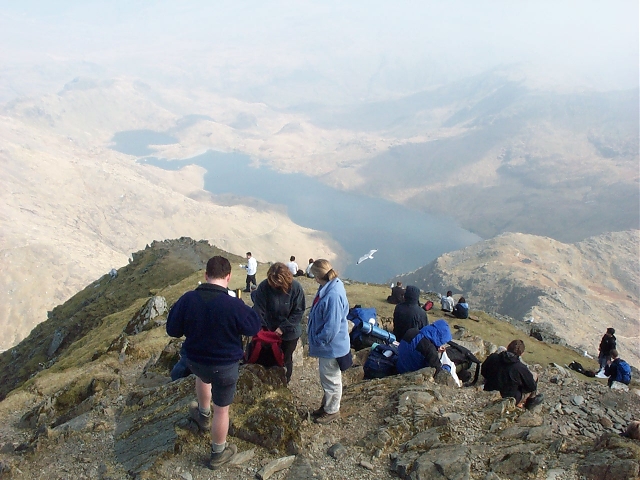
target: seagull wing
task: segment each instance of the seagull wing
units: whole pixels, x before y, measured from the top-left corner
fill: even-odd
[[[370,250],[368,253],[359,258],[359,259],[356,263],[356,264],[360,264],[361,263],[365,260],[369,259],[373,259],[373,254],[378,251],[376,250]]]

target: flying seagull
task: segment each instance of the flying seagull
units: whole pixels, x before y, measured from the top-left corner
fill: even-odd
[[[373,254],[378,251],[374,249],[375,250],[371,250],[366,254],[359,258],[359,260],[355,263],[358,264],[359,264],[368,259],[373,259]]]

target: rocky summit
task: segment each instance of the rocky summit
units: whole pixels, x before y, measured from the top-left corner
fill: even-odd
[[[230,463],[213,472],[205,466],[211,440],[188,419],[188,405],[194,398],[194,376],[172,382],[168,374],[178,358],[180,340],[168,338],[164,328],[167,310],[185,291],[193,289],[202,278],[202,260],[220,251],[203,242],[184,239],[156,243],[134,255],[133,262],[114,277],[103,277],[64,304],[28,338],[0,356],[3,373],[3,399],[0,403],[0,479],[99,479],[333,479],[634,479],[640,475],[640,441],[619,436],[629,423],[640,418],[640,393],[637,374],[628,390],[608,389],[605,380],[588,377],[566,367],[572,361],[579,361],[589,370],[597,364],[561,342],[543,342],[501,319],[475,309],[472,320],[448,319],[456,341],[482,359],[513,338],[523,338],[527,346],[523,359],[539,376],[539,389],[545,401],[531,410],[518,409],[512,399],[503,399],[495,392],[484,392],[479,383],[456,387],[449,374],[428,369],[374,380],[363,379],[363,366],[369,351],[354,352],[354,366],[343,373],[344,389],[340,420],[324,426],[311,422],[311,412],[319,406],[322,394],[315,359],[308,357],[304,335],[294,356],[294,375],[287,387],[282,369],[248,365],[242,366],[237,394],[231,409],[231,439],[240,450]],[[346,282],[349,303],[375,307],[382,325],[388,327],[393,307],[385,303],[388,287]],[[316,287],[311,279],[300,278],[310,303]],[[243,286],[242,270],[234,268],[231,287]],[[440,318],[440,310],[429,311],[430,322]],[[259,265],[258,278],[265,278],[266,265]]]

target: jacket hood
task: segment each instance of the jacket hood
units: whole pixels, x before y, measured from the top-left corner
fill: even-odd
[[[446,321],[442,319],[440,319],[431,324],[424,327],[419,331],[434,344],[438,348],[448,342],[452,340],[452,336],[448,325]]]
[[[410,285],[406,287],[405,294],[404,293],[405,302],[410,303],[418,303],[419,298],[420,294],[420,289],[417,287]]]
[[[500,358],[501,362],[507,364],[511,364],[516,363],[520,361],[520,357],[512,352],[505,351],[500,353]]]

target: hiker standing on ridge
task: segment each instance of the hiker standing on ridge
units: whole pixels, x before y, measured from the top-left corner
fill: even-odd
[[[262,281],[255,292],[253,309],[261,316],[263,328],[281,335],[281,348],[284,354],[284,365],[286,369],[286,379],[288,384],[291,378],[293,365],[292,357],[302,332],[300,324],[306,307],[305,302],[305,295],[302,287],[298,281],[294,280],[290,270],[282,262],[277,262],[270,267],[267,273],[267,279]]]
[[[596,376],[599,378],[606,378],[604,371],[610,359],[611,351],[616,349],[616,343],[615,330],[613,327],[609,327],[604,335],[601,340],[599,347],[599,353],[598,358],[600,369]]]
[[[241,268],[246,269],[247,273],[246,280],[246,288],[242,291],[247,293],[251,292],[250,285],[252,284],[257,287],[256,275],[257,271],[257,263],[256,259],[252,256],[251,252],[247,252],[246,255],[247,261],[247,265],[240,265]]]
[[[405,288],[404,301],[395,307],[393,317],[393,333],[398,341],[402,340],[408,330],[414,328],[419,330],[428,324],[428,319],[426,311],[421,308],[419,304],[420,288],[410,285]]]
[[[198,401],[190,406],[189,415],[197,424],[200,430],[205,431],[210,427],[212,443],[209,468],[215,469],[229,461],[237,451],[236,445],[226,443],[229,426],[229,405],[233,402],[239,373],[239,361],[243,358],[242,335],[253,336],[260,330],[260,317],[240,299],[228,295],[228,286],[231,276],[231,265],[225,257],[213,256],[207,263],[204,283],[200,284],[195,290],[186,293],[174,304],[167,318],[166,331],[172,337],[186,337],[182,347],[186,365],[196,376],[195,388]],[[214,409],[211,413],[211,401]]]
[[[322,386],[324,393],[320,408],[313,412],[316,423],[327,424],[340,418],[340,405],[342,394],[342,370],[346,369],[351,358],[347,316],[349,309],[349,305],[343,282],[338,278],[338,274],[327,260],[319,259],[314,262],[311,270],[316,282],[320,285],[309,314],[308,327],[309,356],[318,357],[320,382]]]

